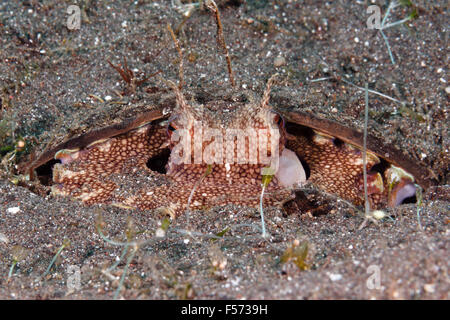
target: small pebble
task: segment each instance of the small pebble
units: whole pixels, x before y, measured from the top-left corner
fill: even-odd
[[[24,148],[25,146],[25,141],[21,140],[19,140],[17,144],[17,147],[20,148]]]
[[[158,228],[155,233],[155,235],[157,238],[161,238],[165,237],[165,233],[166,234],[164,230],[162,228]]]
[[[332,273],[328,274],[328,275],[331,281],[338,281],[342,279],[342,275],[340,274],[333,274]]]
[[[429,293],[434,293],[435,291],[435,285],[433,284],[425,284],[424,286],[424,290]]]
[[[7,211],[8,213],[15,214],[19,212],[20,210],[20,208],[18,207],[10,207],[12,208],[8,208]]]
[[[8,240],[7,236],[2,233],[0,233],[0,242],[1,242],[8,244],[9,242],[9,238]]]
[[[380,210],[374,210],[373,212],[372,210],[372,215],[376,220],[380,220],[384,218],[385,216],[386,218],[386,213],[384,211]]]
[[[445,88],[446,93],[450,95],[450,86],[449,86]]]
[[[279,56],[274,59],[274,66],[276,67],[280,67],[286,64],[286,59],[284,57],[280,56]]]

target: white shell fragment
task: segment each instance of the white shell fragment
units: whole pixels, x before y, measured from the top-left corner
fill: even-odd
[[[13,214],[15,214],[19,212],[20,211],[20,207],[11,207],[7,209],[7,212]]]

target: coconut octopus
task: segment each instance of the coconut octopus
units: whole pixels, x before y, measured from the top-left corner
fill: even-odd
[[[287,110],[274,110],[269,104],[270,91],[273,82],[271,78],[260,101],[240,102],[211,101],[204,104],[186,101],[181,91],[171,82],[176,98],[176,106],[169,116],[157,108],[118,124],[95,130],[71,139],[45,152],[27,168],[32,172],[55,158],[59,163],[53,165],[51,195],[75,198],[88,205],[105,203],[127,208],[138,208],[144,210],[166,208],[174,217],[187,210],[204,209],[229,204],[254,207],[259,206],[263,177],[271,177],[264,194],[264,206],[282,206],[294,198],[297,190],[307,183],[327,193],[334,194],[357,205],[364,204],[362,133],[334,122],[297,111]],[[367,191],[371,209],[397,205],[415,196],[417,185],[426,188],[432,183],[421,166],[408,158],[395,148],[369,135],[367,142]]]

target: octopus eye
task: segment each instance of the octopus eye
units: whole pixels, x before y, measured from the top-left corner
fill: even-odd
[[[274,124],[275,122],[278,126],[279,127],[284,127],[284,120],[278,113],[273,111],[274,113]]]
[[[172,115],[168,120],[167,124],[166,131],[169,137],[171,137],[172,133],[177,130],[179,129],[179,127],[177,123],[177,119],[179,118],[179,115]]]
[[[167,134],[170,138],[171,137],[173,132],[177,130],[177,126],[172,122],[169,122],[167,126]]]
[[[168,131],[172,132],[176,130],[177,128],[173,125],[170,123],[168,125]]]

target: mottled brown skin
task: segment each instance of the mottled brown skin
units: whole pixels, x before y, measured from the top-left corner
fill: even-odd
[[[362,168],[362,152],[348,144],[344,144],[339,146],[333,143],[333,139],[319,134],[315,134],[312,136],[297,136],[288,141],[288,146],[298,154],[310,166],[311,174],[308,180],[318,186],[325,191],[351,201],[358,205],[362,204],[364,198],[362,196],[364,191],[360,189],[363,184],[361,180],[363,173]],[[367,166],[369,169],[378,162],[376,157],[369,153]],[[374,198],[372,202],[372,207],[380,201]],[[371,193],[378,194],[376,188]]]
[[[55,164],[53,171],[53,180],[52,193],[56,195],[69,196],[89,204],[102,203],[109,203],[128,208],[152,209],[164,208],[175,215],[185,212],[191,194],[189,209],[205,209],[217,205],[234,204],[254,207],[258,206],[262,187],[261,169],[267,166],[259,161],[255,164],[213,164],[209,166],[205,162],[194,164],[175,164],[173,160],[174,152],[171,153],[165,174],[149,170],[146,162],[169,148],[173,150],[174,144],[170,137],[172,130],[187,129],[191,134],[194,141],[193,126],[194,121],[201,121],[203,125],[218,130],[224,134],[226,129],[267,128],[277,129],[280,135],[279,146],[280,155],[285,147],[295,152],[301,160],[308,165],[310,172],[309,182],[325,192],[335,194],[358,205],[362,204],[364,199],[362,151],[358,148],[321,132],[310,130],[306,133],[294,132],[288,135],[278,116],[268,105],[270,81],[261,102],[224,104],[224,102],[211,102],[206,105],[193,105],[186,102],[181,92],[174,88],[177,98],[177,107],[168,122],[153,122],[144,124],[127,132],[120,132],[115,136],[92,142],[87,146],[63,151],[56,154],[55,158],[63,160],[63,164]],[[371,172],[371,168],[381,160],[374,154],[368,151],[367,161],[369,198],[372,209],[386,206],[389,201],[389,184],[384,176],[379,173]],[[264,206],[281,205],[293,198],[294,190],[283,188],[275,177],[269,184],[264,197]],[[202,152],[211,141],[201,144]],[[249,141],[245,142],[245,150],[249,153]]]
[[[202,209],[230,203],[257,207],[261,192],[261,168],[268,166],[257,157],[258,162],[254,164],[244,164],[232,163],[227,167],[224,163],[213,164],[209,168],[207,163],[191,164],[176,164],[173,160],[174,153],[170,156],[166,174],[150,171],[146,165],[147,161],[168,147],[173,148],[173,142],[169,141],[170,132],[166,127],[192,131],[193,121],[200,121],[206,127],[218,130],[225,136],[225,129],[245,129],[249,127],[256,129],[276,128],[280,133],[280,153],[284,146],[284,129],[279,127],[276,120],[280,117],[267,106],[267,99],[259,103],[226,105],[215,103],[203,106],[190,106],[178,91],[178,107],[167,124],[157,125],[148,124],[104,141],[100,141],[80,150],[60,153],[55,157],[64,160],[65,164],[56,164],[53,170],[53,194],[73,197],[81,200],[87,204],[102,203],[112,203],[120,206],[144,209],[165,208],[177,215],[186,209],[190,194],[196,185],[189,209]],[[265,192],[264,205],[280,205],[291,197],[291,191],[280,186],[275,177]],[[246,141],[245,151],[250,154],[249,141]],[[204,142],[202,146],[203,152],[210,142]],[[223,144],[223,154],[225,159],[227,150]],[[238,151],[235,147],[234,158]],[[191,160],[194,162],[194,153]]]

